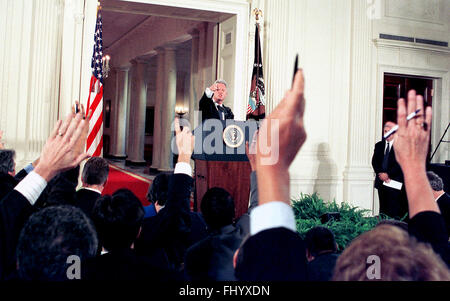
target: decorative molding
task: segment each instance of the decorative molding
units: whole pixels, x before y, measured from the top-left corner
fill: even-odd
[[[379,39],[373,39],[374,45],[378,47],[410,49],[415,51],[419,51],[421,50],[435,52],[445,54],[450,54],[450,49],[449,47],[437,46],[419,43],[415,43],[392,40],[382,39],[377,38]]]

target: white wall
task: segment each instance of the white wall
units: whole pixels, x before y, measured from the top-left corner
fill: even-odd
[[[409,36],[450,42],[450,18],[448,14],[450,4],[448,0],[376,0],[372,1],[360,0],[236,0],[232,3],[246,4],[263,9],[263,60],[269,112],[277,104],[291,84],[294,55],[299,52],[300,64],[306,75],[306,127],[309,138],[291,168],[291,191],[294,198],[301,192],[309,193],[317,191],[326,199],[350,202],[377,211],[372,187],[373,173],[369,162],[374,143],[379,139],[381,123],[382,72],[396,72],[436,77],[434,116],[432,140],[436,144],[450,117],[450,104],[449,48],[379,40],[379,33]],[[0,37],[3,42],[0,52],[0,127],[5,133],[6,146],[17,149],[18,168],[36,158],[54,122],[66,112],[75,99],[87,99],[93,33],[95,21],[95,0],[1,0],[0,5]],[[253,59],[254,16],[243,16],[241,10],[245,5],[233,12],[240,13],[238,21],[250,19],[244,26],[239,24],[237,34],[246,36],[247,46],[238,45],[240,60],[251,63]],[[129,60],[151,49],[150,41],[146,40],[132,49],[117,53],[117,65],[128,64]],[[233,13],[222,1],[203,0],[202,7]],[[244,66],[246,75],[239,89],[245,98],[248,94],[248,85],[251,69]],[[449,159],[449,144],[440,146],[439,160]],[[165,3],[195,7],[196,1],[177,2],[172,0]]]
[[[37,158],[46,139],[57,118],[60,87],[61,64],[65,64],[61,59],[61,52],[62,34],[61,25],[64,14],[63,0],[54,0],[50,1],[42,0],[31,1],[25,0],[1,0],[0,5],[0,37],[2,44],[0,51],[0,127],[4,132],[4,140],[6,147],[15,149],[17,154],[16,159],[18,169]]]
[[[450,18],[448,14],[450,0],[420,1],[377,0],[373,1],[358,0],[346,1],[322,0],[287,0],[282,2],[273,0],[252,1],[252,8],[257,7],[263,10],[263,59],[269,112],[277,104],[291,84],[292,71],[295,53],[299,53],[300,65],[304,69],[306,78],[306,117],[305,126],[308,133],[308,139],[291,167],[291,197],[298,197],[300,192],[307,193],[318,192],[324,199],[348,202],[377,212],[376,196],[372,186],[374,176],[370,163],[374,143],[380,138],[381,128],[383,72],[394,72],[437,77],[434,104],[434,117],[432,138],[435,146],[449,119],[449,48],[387,42],[377,39],[380,33],[411,36],[448,42]],[[449,156],[449,147],[441,145],[438,157],[441,162]],[[253,41],[249,41],[249,63],[253,55]]]

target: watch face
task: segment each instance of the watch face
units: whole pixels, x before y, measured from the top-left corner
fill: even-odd
[[[225,144],[229,147],[233,148],[237,148],[243,144],[244,140],[244,133],[241,128],[235,125],[230,125],[225,128],[225,129],[223,133],[223,139]]]

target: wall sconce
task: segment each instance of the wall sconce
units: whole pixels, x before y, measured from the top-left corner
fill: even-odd
[[[188,109],[183,106],[176,106],[175,108],[175,112],[178,116],[179,118],[183,118],[183,117],[188,111]]]
[[[109,65],[110,57],[109,55],[106,55],[102,57],[102,72],[103,78],[107,78],[109,74],[110,69]]]

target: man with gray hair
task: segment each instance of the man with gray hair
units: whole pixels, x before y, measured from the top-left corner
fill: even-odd
[[[212,86],[206,89],[199,103],[199,108],[202,113],[202,122],[207,119],[218,119],[222,120],[229,119],[234,119],[234,115],[229,107],[226,107],[223,103],[227,95],[227,83],[223,80],[216,80]]]
[[[450,195],[444,191],[444,187],[443,180],[435,173],[429,170],[427,173],[428,180],[432,189],[433,195],[438,205],[446,224],[448,234],[450,235]]]
[[[6,149],[0,149],[0,200],[10,192],[14,189],[14,187],[18,184],[18,180],[15,177],[15,160],[14,162],[15,155],[15,151]]]

